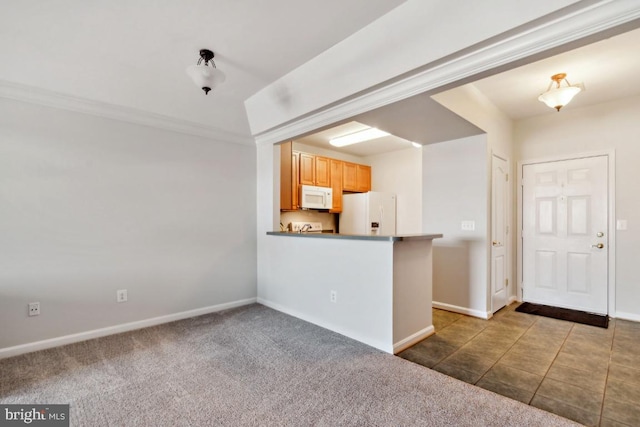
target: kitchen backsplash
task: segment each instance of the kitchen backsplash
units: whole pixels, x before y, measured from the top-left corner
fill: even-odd
[[[294,222],[321,222],[322,224],[323,230],[330,230],[337,231],[336,220],[337,214],[334,214],[323,212],[299,210],[300,211],[288,212],[282,212],[280,216],[280,222],[286,230],[289,223]]]

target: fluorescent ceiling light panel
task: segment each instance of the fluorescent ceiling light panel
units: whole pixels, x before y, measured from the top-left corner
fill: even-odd
[[[330,139],[330,145],[337,147],[342,147],[358,143],[375,139],[390,135],[389,133],[380,130],[376,128],[370,128],[350,134]]]

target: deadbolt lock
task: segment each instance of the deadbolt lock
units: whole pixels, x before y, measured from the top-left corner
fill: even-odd
[[[597,232],[596,236],[599,237],[603,237],[604,235],[604,233],[602,232]]]

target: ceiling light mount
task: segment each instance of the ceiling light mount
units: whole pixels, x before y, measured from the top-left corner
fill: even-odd
[[[201,49],[199,52],[200,56],[198,60],[197,64],[189,66],[186,70],[187,73],[198,87],[199,87],[207,94],[212,90],[225,81],[226,77],[224,73],[217,68],[213,60],[214,56],[214,52],[208,49]]]
[[[538,98],[538,100],[544,103],[551,108],[555,109],[559,112],[561,108],[568,104],[573,98],[577,94],[585,87],[581,84],[571,85],[566,78],[566,73],[559,73],[551,76],[551,81],[546,92],[542,93]],[[561,86],[562,82],[566,82],[566,86]]]
[[[198,64],[199,66],[204,59],[205,63],[205,64],[213,59],[215,55],[214,54],[211,50],[205,49],[201,49],[199,53],[200,53],[200,59],[198,60]],[[214,66],[215,68],[215,63]]]

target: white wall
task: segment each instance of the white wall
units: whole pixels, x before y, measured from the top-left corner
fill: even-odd
[[[616,312],[617,316],[640,321],[640,266],[638,259],[640,240],[640,194],[637,189],[640,178],[640,144],[638,138],[640,134],[640,97],[637,96],[589,107],[572,109],[569,105],[559,113],[551,113],[516,122],[515,135],[519,160],[529,160],[604,150],[615,150],[616,168],[615,188],[616,218],[628,220],[628,229],[623,231],[615,231],[616,245]]]
[[[487,133],[488,149],[502,154],[503,156],[511,157],[513,153],[513,124],[511,119],[500,110],[481,92],[472,84],[468,84],[463,86],[433,95],[432,98],[436,101],[478,127]]]
[[[492,185],[491,162],[492,153],[506,160],[510,169],[509,176],[515,177],[515,168],[517,163],[514,159],[514,122],[500,110],[482,93],[471,83],[463,86],[437,94],[433,96],[436,101],[480,128],[486,132],[487,144],[487,186],[489,190],[487,194],[488,219],[487,228],[489,235],[491,234],[491,189]],[[514,277],[516,269],[516,233],[511,232],[506,245],[507,269],[506,275],[509,285],[507,291],[510,299],[515,299],[517,294]],[[511,231],[516,230],[515,199],[517,179],[510,179],[511,183],[507,197],[507,223]],[[488,258],[487,276],[488,296],[488,304],[491,304],[491,292],[490,288],[491,278],[491,260]]]
[[[270,249],[265,253],[266,267],[260,274],[259,302],[266,305],[388,352],[393,352],[393,306],[393,242],[296,237],[290,236],[265,236],[265,244]],[[337,293],[337,303],[330,302],[330,293],[334,289]]]
[[[0,99],[0,326],[0,349],[186,311],[256,298],[256,176],[255,147],[219,142],[67,111]],[[27,318],[27,302],[40,301],[42,315]],[[129,302],[116,304],[116,289],[127,289]]]
[[[490,310],[487,297],[488,293],[488,236],[487,221],[488,217],[487,200],[488,188],[485,181],[488,174],[486,158],[487,148],[487,135],[480,135],[462,139],[423,146],[423,233],[442,233],[445,237],[434,240],[433,255],[433,298],[434,306],[451,309],[479,317],[488,317]],[[475,231],[461,231],[461,221],[475,221]]]
[[[373,156],[366,157],[366,163],[372,166],[372,190],[382,192],[392,192],[397,194],[397,209],[396,216],[397,234],[412,234],[421,233],[422,229],[422,153],[421,149],[411,148]]]

